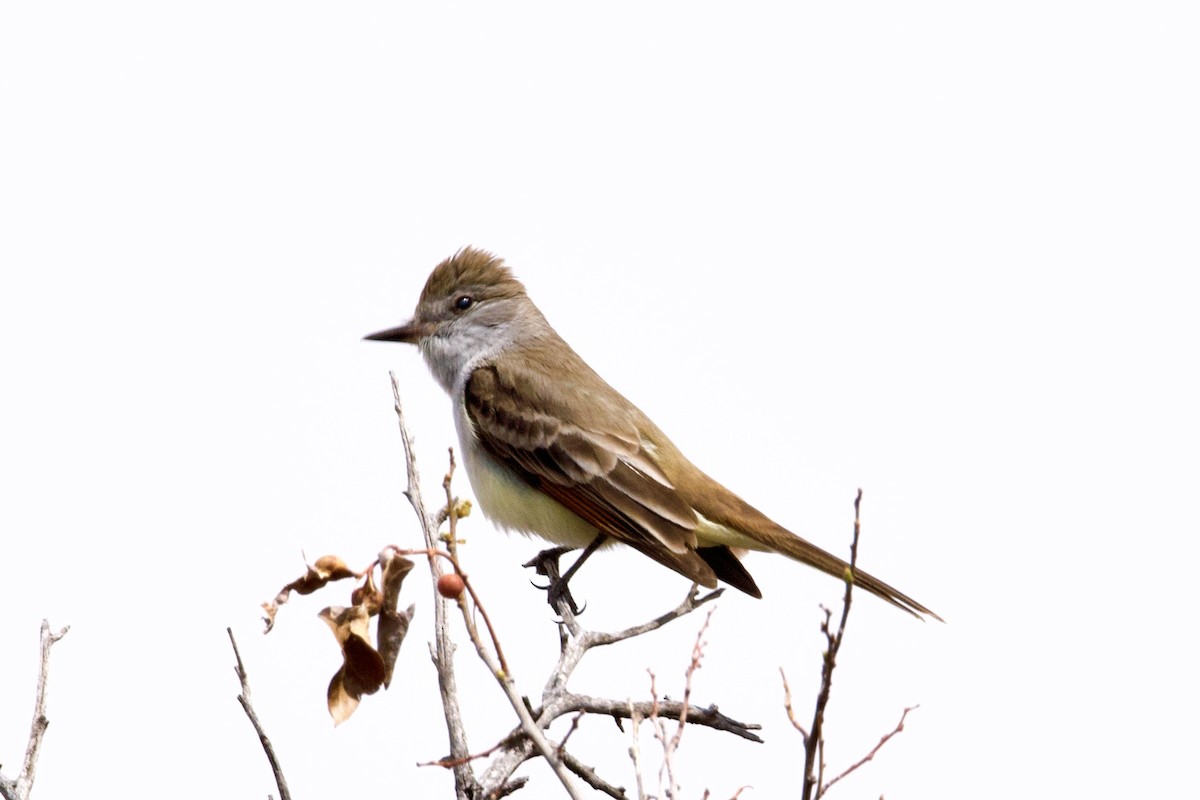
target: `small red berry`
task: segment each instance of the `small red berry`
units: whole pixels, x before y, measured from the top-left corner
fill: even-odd
[[[449,573],[439,576],[437,583],[437,591],[444,597],[450,599],[455,599],[464,592],[465,585],[462,577],[456,573]]]

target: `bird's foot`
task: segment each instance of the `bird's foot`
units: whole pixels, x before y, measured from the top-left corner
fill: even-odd
[[[576,616],[584,610],[578,607],[569,589],[569,580],[575,569],[569,569],[566,575],[561,574],[559,563],[561,556],[574,548],[554,547],[540,552],[522,566],[534,568],[536,573],[547,578],[549,582],[545,587],[534,584],[537,588],[547,591],[547,601],[551,607],[562,615],[564,607]]]

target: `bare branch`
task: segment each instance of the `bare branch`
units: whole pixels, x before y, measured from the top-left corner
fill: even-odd
[[[539,719],[552,715],[556,718],[565,714],[580,711],[587,713],[612,717],[617,720],[628,719],[636,723],[638,717],[643,719],[648,718],[654,705],[652,701],[633,702],[569,693],[544,707]],[[689,724],[697,725],[732,734],[755,743],[762,743],[762,739],[752,731],[762,730],[759,724],[742,722],[721,713],[715,704],[707,707],[685,706],[682,702],[659,699],[657,703],[657,716],[664,719],[678,720],[682,718]]]
[[[480,658],[485,664],[510,702],[520,721],[520,727],[538,752],[549,764],[570,797],[580,798],[570,778],[569,772],[558,752],[557,748],[549,743],[537,721],[533,717],[524,699],[518,692],[510,672],[502,667],[497,657],[487,650],[472,620],[470,611],[464,599],[460,597],[459,603],[468,632]]]
[[[592,788],[609,796],[621,800],[628,800],[628,796],[623,787],[616,787],[600,778],[593,768],[585,765],[572,755],[564,752],[563,757],[566,766]]]
[[[496,679],[520,720],[522,729],[540,754],[549,764],[570,797],[579,798],[568,770],[531,715],[524,700],[517,691],[494,630],[471,584],[463,574],[466,588],[489,630],[496,652],[495,657],[488,651],[479,635],[465,597],[460,596],[458,603],[469,635],[480,657]],[[469,752],[456,697],[447,692],[446,676],[450,679],[449,688],[453,688],[453,667],[445,656],[450,643],[442,599],[435,593],[435,622],[437,626],[436,654],[435,658],[443,693],[443,705],[449,729],[458,728],[458,733],[451,732],[451,758],[460,762],[455,766],[456,786],[460,797],[479,788],[479,784],[469,766]],[[408,471],[408,488],[405,493],[420,519],[427,546],[431,549],[436,546],[436,525],[425,509],[421,496],[415,459],[399,396],[398,385],[393,372],[391,378],[395,407],[400,426]],[[456,522],[455,505],[450,490],[450,473],[443,484],[446,489],[451,549],[456,548]],[[441,574],[440,559],[429,558],[435,586]],[[457,571],[462,574],[456,559],[450,554]],[[451,454],[451,474],[453,470],[453,458]]]
[[[651,708],[648,717],[654,731],[655,738],[659,741],[662,749],[662,766],[659,774],[660,787],[664,770],[667,777],[665,792],[668,797],[678,797],[679,789],[674,770],[674,757],[681,742],[684,729],[688,721],[689,704],[694,674],[699,668],[703,657],[704,635],[710,623],[715,608],[711,608],[708,612],[697,634],[692,650],[690,661],[685,673],[685,682],[680,711],[674,733],[668,736],[665,724],[661,718],[659,701],[654,672],[649,670],[651,697]]]
[[[883,736],[867,755],[822,786],[821,792],[822,796],[831,787],[839,781],[873,759],[874,757],[891,738],[904,730],[904,723],[908,714],[920,706],[911,706],[905,708],[899,721],[893,730]]]
[[[583,635],[583,643],[587,648],[612,644],[630,638],[654,631],[675,620],[720,597],[724,592],[724,588],[719,588],[702,596],[698,595],[698,586],[693,584],[687,597],[675,608],[645,623],[631,627],[621,631],[608,633],[596,632],[589,632]]]
[[[422,499],[415,458],[394,373],[392,377],[393,396],[405,453],[408,478],[406,494],[421,523],[426,546],[423,551],[399,550],[405,554],[425,553],[435,583],[445,573],[444,558],[464,582],[457,600],[464,625],[476,651],[504,692],[521,723],[489,750],[471,755],[457,699],[452,660],[454,646],[449,637],[443,598],[435,594],[436,637],[430,651],[436,666],[451,743],[450,756],[432,763],[455,770],[458,797],[503,796],[524,784],[511,776],[523,762],[539,756],[547,761],[570,797],[579,797],[569,773],[575,773],[591,787],[614,797],[625,797],[625,790],[604,780],[565,749],[567,741],[583,714],[601,714],[617,720],[655,716],[660,720],[676,720],[679,724],[672,739],[677,744],[684,724],[690,722],[759,742],[758,725],[741,722],[720,713],[715,706],[701,707],[690,705],[690,678],[699,663],[707,620],[700,630],[687,673],[688,679],[683,702],[657,700],[641,703],[595,698],[567,691],[567,682],[584,655],[592,648],[612,644],[653,631],[716,599],[723,591],[719,589],[701,596],[695,585],[677,607],[648,622],[615,632],[583,631],[569,603],[560,603],[560,656],[543,689],[541,706],[533,710],[528,699],[519,694],[495,627],[457,557],[457,520],[460,504],[450,489],[455,468],[453,451],[443,483],[446,504],[431,514]],[[556,719],[573,714],[577,716],[564,737],[557,744],[548,740],[545,732]],[[474,774],[472,760],[490,756],[491,762],[479,777]],[[437,529],[442,521],[449,521],[449,533],[441,536]],[[482,637],[475,619],[481,619],[488,632]],[[438,547],[445,541],[447,550]]]
[[[656,677],[653,671],[647,670],[650,679],[651,709],[648,718],[654,734],[655,739],[659,741],[662,752],[662,761],[658,773],[658,783],[660,791],[664,791],[663,778],[665,772],[667,779],[665,793],[667,797],[674,798],[678,796],[678,785],[674,776],[674,751],[672,745],[672,739],[666,735],[666,725],[659,716],[658,694],[656,683]],[[680,728],[684,724],[680,721]]]
[[[43,620],[40,629],[40,648],[39,671],[35,695],[35,707],[25,754],[20,773],[15,779],[9,779],[0,774],[0,794],[7,800],[28,800],[36,776],[37,764],[44,735],[49,723],[46,711],[50,648],[69,632],[69,626],[64,627],[55,633],[50,630],[48,620]]]
[[[445,758],[434,761],[422,762],[418,762],[417,766],[436,766],[449,769],[458,766],[462,763],[481,759],[489,756],[504,747],[510,745],[513,734],[508,736],[491,747],[479,753],[473,754],[464,759],[455,759]]]
[[[544,696],[564,692],[567,680],[587,651],[594,647],[605,646],[657,630],[672,621],[686,615],[721,596],[724,590],[719,588],[699,597],[698,586],[693,585],[684,599],[677,607],[648,622],[616,632],[602,632],[584,631],[578,623],[577,618],[565,604],[560,605],[559,610],[563,618],[560,642],[560,658],[544,689]]]
[[[784,669],[780,667],[780,674],[782,679],[785,696],[785,709],[789,720],[795,729],[799,732],[806,741],[809,737],[809,733],[798,721],[795,716],[794,711],[791,692]]]
[[[821,682],[814,711],[812,726],[807,731],[795,718],[790,688],[782,667],[780,673],[783,681],[785,710],[792,725],[804,737],[805,762],[801,797],[805,800],[820,798],[835,784],[871,760],[893,736],[902,731],[906,717],[916,706],[905,708],[895,729],[883,736],[868,754],[828,782],[824,780],[825,767],[823,725],[832,685],[832,673],[836,666],[837,655],[844,638],[847,620],[850,611],[859,540],[861,531],[860,512],[862,492],[859,488],[854,502],[855,516],[850,552],[849,566],[844,576],[845,588],[840,618],[836,631],[831,627],[832,612],[821,605],[824,616],[821,627],[827,646],[823,657]]]
[[[633,763],[638,799],[642,800],[646,797],[644,789],[640,747],[640,726],[645,716],[636,708],[633,702],[628,703],[629,718],[632,723],[632,741],[628,752]]]
[[[693,647],[690,662],[685,674],[685,685],[682,703],[682,712],[678,721],[678,725],[672,741],[673,749],[679,745],[686,722],[692,690],[692,684],[695,672],[699,669],[703,656],[703,650],[705,643],[703,638],[710,624],[715,608],[710,608],[697,634]]]
[[[591,647],[613,643],[654,630],[688,613],[719,596],[720,589],[698,598],[696,587],[692,587],[688,595],[679,606],[648,623],[614,633],[582,631],[568,608],[565,612],[569,617],[560,624],[560,658],[543,690],[542,705],[533,712],[539,726],[544,729],[560,717],[581,712],[611,717],[619,723],[623,719],[633,719],[635,732],[639,720],[648,718],[655,703],[651,701],[634,703],[590,696],[567,691],[566,684],[581,659]],[[682,702],[658,700],[658,718],[676,720],[681,719],[756,742],[762,741],[753,731],[761,729],[760,725],[738,721],[721,713],[715,705],[707,707],[687,706]],[[501,785],[520,765],[533,756],[535,750],[529,742],[510,734],[511,747],[497,755],[479,781],[486,788]],[[578,635],[570,635],[573,628]]]
[[[567,732],[563,736],[558,745],[558,755],[562,757],[567,743],[570,738],[579,727],[580,722],[583,717],[585,712],[581,711],[576,713],[572,719],[571,724]]]
[[[829,701],[832,683],[832,674],[836,666],[837,655],[844,637],[844,633],[851,606],[858,545],[861,528],[859,515],[862,493],[859,488],[854,502],[855,520],[850,552],[849,566],[844,577],[845,588],[840,619],[837,630],[833,631],[830,625],[832,616],[831,611],[823,606],[824,618],[821,628],[827,644],[822,663],[822,677],[809,734],[804,737],[805,759],[801,797],[805,800],[821,797],[822,791],[821,785],[825,766],[823,731],[825,711]]]
[[[444,602],[434,589],[435,641],[431,647],[448,733],[451,759],[459,760],[454,768],[456,795],[462,800],[473,797],[478,793],[479,785],[469,764],[470,752],[457,696],[457,687],[453,664],[455,646],[449,635]],[[437,547],[437,524],[426,511],[419,485],[420,481],[411,435],[404,415],[395,374],[389,372],[394,402],[405,457],[407,481],[405,493],[417,516],[427,549]],[[440,559],[427,558],[434,587],[443,571]]]
[[[252,705],[250,689],[248,678],[238,647],[231,628],[227,627],[227,632],[235,655],[236,663],[235,672],[239,679],[242,691],[237,698],[259,738],[262,747],[271,767],[280,795],[280,800],[290,800],[290,794],[283,771],[273,747]]]
[[[496,631],[486,610],[466,575],[462,570],[457,558],[457,508],[451,489],[451,483],[456,464],[452,447],[449,451],[449,467],[443,481],[447,502],[445,507],[449,524],[448,548],[456,571],[462,578],[467,592],[484,622],[492,642],[500,672],[509,675],[509,668]],[[472,639],[478,649],[484,646],[478,636],[474,625],[474,621],[464,595],[460,595],[457,600]]]
[[[763,741],[753,732],[762,728],[757,724],[741,722],[721,713],[715,705],[707,707],[685,706],[682,702],[661,700],[636,702],[594,697],[568,691],[566,685],[571,673],[592,642],[606,643],[619,640],[633,628],[616,634],[581,632],[579,638],[567,636],[565,625],[559,629],[562,634],[560,659],[543,692],[542,705],[533,712],[539,726],[545,728],[561,717],[581,712],[611,717],[619,724],[621,720],[631,719],[635,734],[641,720],[647,719],[656,704],[659,719],[680,720],[729,733],[754,742]],[[512,744],[497,755],[479,781],[485,788],[502,785],[519,766],[534,755],[534,747],[514,731],[507,739]],[[688,612],[714,597],[712,593],[696,601],[694,589],[681,605],[671,612],[658,618],[655,624],[644,630],[652,630]],[[635,738],[630,757],[638,758]],[[572,758],[568,752],[564,758]]]

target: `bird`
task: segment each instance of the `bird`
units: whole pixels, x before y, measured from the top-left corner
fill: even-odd
[[[554,330],[505,261],[489,252],[468,245],[439,263],[428,277],[410,321],[369,335],[364,339],[417,345],[432,375],[452,400],[456,430],[467,477],[486,518],[502,529],[538,536],[565,549],[584,548],[584,557],[600,546],[622,543],[700,585],[715,589],[720,581],[758,599],[763,594],[740,558],[749,550],[783,555],[859,587],[920,618],[942,619],[919,601],[787,530],[694,465],[648,416],[599,376]]]

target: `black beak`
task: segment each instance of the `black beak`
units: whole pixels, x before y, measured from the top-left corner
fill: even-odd
[[[364,337],[365,340],[397,342],[416,344],[431,332],[430,326],[418,323],[414,320],[400,326],[376,332]]]

